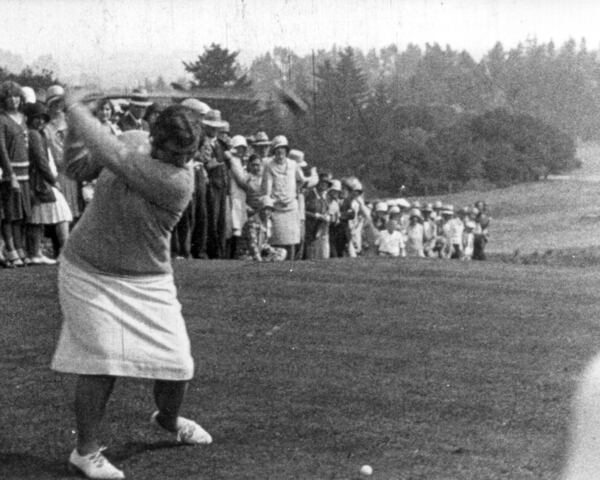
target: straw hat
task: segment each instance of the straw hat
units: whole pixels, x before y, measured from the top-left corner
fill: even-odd
[[[226,126],[226,122],[221,118],[221,114],[220,110],[212,109],[207,112],[202,120],[202,122],[204,125],[216,128],[222,128]]]
[[[144,89],[134,89],[130,98],[130,105],[135,106],[144,107],[148,107],[153,103],[149,99],[147,91]]]
[[[211,110],[209,106],[205,103],[195,98],[187,98],[181,102],[181,105],[189,108],[195,111],[201,115],[205,115]]]
[[[305,167],[309,164],[305,161],[305,156],[304,152],[296,149],[291,149],[288,153],[288,158],[292,159],[292,160],[296,161],[301,168]]]
[[[254,139],[253,145],[260,146],[266,145],[270,145],[271,143],[268,136],[264,131],[259,131],[256,135]]]
[[[287,138],[283,135],[279,135],[274,137],[272,142],[271,144],[273,152],[275,149],[283,147],[289,152],[290,150],[289,144]]]
[[[453,215],[454,213],[454,206],[450,204],[449,204],[442,207],[442,212],[440,213],[447,215]]]

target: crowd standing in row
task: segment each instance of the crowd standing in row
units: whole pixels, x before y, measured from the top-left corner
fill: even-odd
[[[247,259],[257,261],[300,260],[362,255],[405,256],[484,260],[490,219],[483,202],[456,210],[450,205],[410,202],[405,198],[365,203],[361,182],[355,176],[335,180],[331,174],[309,166],[302,151],[290,148],[287,138],[278,134],[271,140],[264,131],[252,136],[230,135],[229,124],[220,113],[194,97],[180,102],[200,117],[205,136],[193,160],[195,187],[192,200],[172,233],[173,258],[222,259]],[[32,89],[5,81],[0,87],[0,167],[2,171],[0,214],[4,247],[0,256],[0,262],[8,267],[30,264],[52,264],[57,261],[41,253],[43,234],[51,238],[56,258],[68,238],[69,230],[94,196],[94,182],[76,182],[67,175],[63,158],[67,127],[64,117],[64,88],[51,86],[45,93],[45,102],[38,101]],[[94,114],[106,131],[116,136],[128,130],[148,130],[163,107],[151,102],[144,91],[135,91],[123,113],[118,103],[103,98],[94,104]]]

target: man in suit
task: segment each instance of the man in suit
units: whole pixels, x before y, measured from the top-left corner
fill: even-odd
[[[146,110],[152,103],[149,99],[146,91],[142,89],[135,89],[132,93],[128,110],[120,119],[117,125],[124,132],[130,130],[140,130],[149,131],[149,125],[143,118]]]

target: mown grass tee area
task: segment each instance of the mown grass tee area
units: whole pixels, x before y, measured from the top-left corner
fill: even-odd
[[[597,269],[509,264],[500,262],[462,262],[367,258],[289,264],[248,264],[230,261],[176,263],[176,278],[198,367],[182,413],[198,420],[215,438],[208,447],[176,447],[169,436],[153,430],[147,420],[153,409],[150,382],[126,379],[119,382],[109,405],[103,440],[109,447],[106,455],[132,479],[353,479],[363,463],[374,467],[373,479],[498,479],[556,478],[563,464],[572,391],[581,368],[600,346],[600,273]],[[72,404],[73,378],[48,371],[48,366],[60,326],[54,267],[1,272],[0,373],[0,479],[50,479],[67,477],[65,461],[74,444]]]

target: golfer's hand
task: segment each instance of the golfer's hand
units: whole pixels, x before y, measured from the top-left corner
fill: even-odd
[[[12,175],[10,179],[11,184],[11,188],[14,190],[20,190],[21,188],[18,180],[16,176],[17,175]]]

